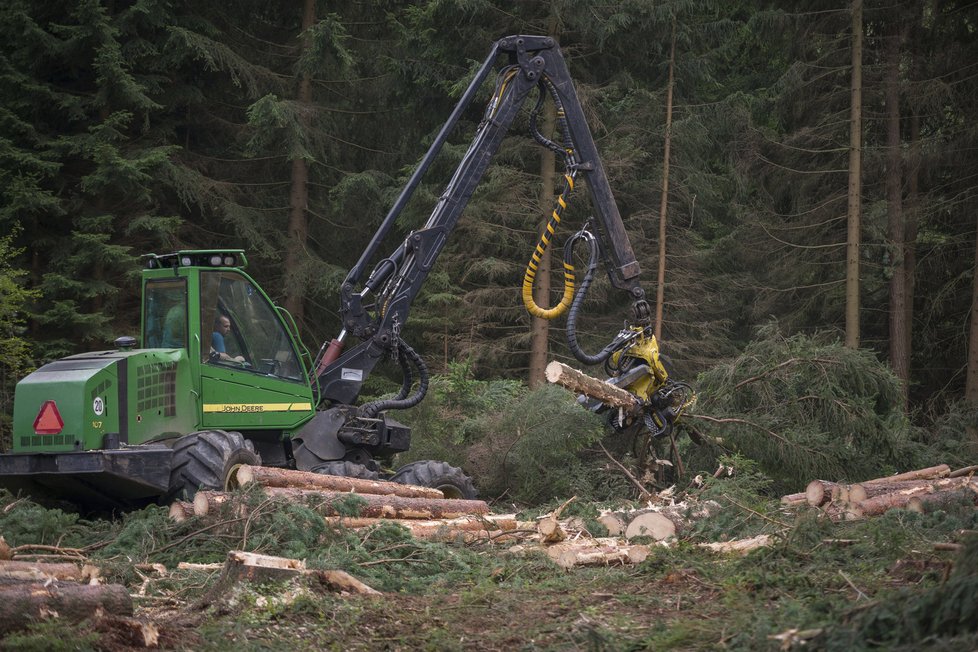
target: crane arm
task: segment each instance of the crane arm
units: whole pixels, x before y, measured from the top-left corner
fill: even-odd
[[[321,354],[315,371],[320,401],[348,404],[354,401],[367,375],[385,354],[392,354],[404,364],[417,355],[400,339],[400,330],[406,322],[411,306],[522,106],[536,87],[551,94],[563,113],[562,120],[573,147],[573,173],[588,184],[595,217],[593,221],[612,285],[631,294],[635,320],[647,325],[650,311],[638,279],[640,268],[627,236],[622,219],[564,59],[555,41],[550,37],[520,35],[503,38],[496,42],[448,119],[341,287],[342,332]],[[364,273],[458,121],[502,55],[509,61],[500,71],[495,92],[475,136],[423,227],[410,233],[394,251],[375,265],[364,282]],[[362,341],[342,354],[344,338],[352,334]],[[422,380],[426,386],[426,374],[422,369]],[[399,407],[408,399],[401,395]]]

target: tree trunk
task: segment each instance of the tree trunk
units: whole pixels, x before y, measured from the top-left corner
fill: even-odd
[[[966,381],[965,400],[972,405],[978,404],[978,271],[973,276],[973,289],[971,306]],[[978,228],[976,230],[975,270],[978,270]]]
[[[439,489],[401,484],[392,482],[326,475],[310,472],[275,468],[245,465],[238,468],[236,475],[237,484],[243,487],[254,482],[265,487],[280,487],[310,489],[322,489],[340,492],[353,492],[367,494],[439,499],[444,498],[444,494]]]
[[[547,363],[548,351],[549,321],[539,317],[531,316],[530,356],[528,386],[533,389],[544,383],[544,371]],[[540,173],[541,183],[539,201],[544,219],[539,231],[544,234],[550,213],[554,208],[555,184],[555,153],[548,148],[541,148],[540,163]],[[534,300],[538,306],[549,306],[551,298],[551,246],[546,249],[541,257],[535,277]],[[554,129],[555,117],[555,106],[548,101],[542,112],[541,133],[549,136]]]
[[[658,270],[656,297],[654,334],[658,342],[662,342],[662,326],[664,307],[664,299],[666,264],[666,233],[671,147],[671,131],[673,104],[673,96],[676,38],[676,21],[673,17],[668,74],[664,144],[661,199],[660,200]]]
[[[307,210],[309,198],[308,185],[308,162],[301,156],[296,156],[292,161],[292,170],[289,215],[287,230],[287,245],[284,264],[285,278],[285,293],[284,306],[291,314],[297,323],[301,325],[304,315],[304,304],[306,283],[302,269],[308,234],[308,225]],[[296,96],[300,112],[300,128],[307,129],[308,113],[312,108],[312,81],[309,73],[303,72],[300,77]],[[306,33],[315,23],[316,0],[304,0],[302,19],[303,36],[301,46],[302,52],[310,47],[309,38]]]
[[[852,0],[852,41],[851,50],[852,62],[851,85],[849,169],[847,225],[846,274],[845,346],[855,349],[859,347],[860,341],[859,313],[860,309],[860,268],[861,174],[862,126],[862,70],[861,65],[862,57],[863,5],[862,0]]]
[[[906,334],[906,289],[905,250],[906,226],[904,218],[902,194],[903,181],[900,126],[900,90],[899,73],[903,34],[901,22],[894,20],[886,38],[885,53],[885,94],[887,139],[886,154],[886,191],[891,275],[889,285],[889,343],[890,363],[901,384],[901,396],[904,412],[907,407],[909,380],[909,352]]]

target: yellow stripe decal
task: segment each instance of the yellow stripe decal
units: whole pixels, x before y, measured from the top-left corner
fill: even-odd
[[[203,404],[203,413],[246,413],[277,412],[308,411],[312,409],[311,403],[305,402],[303,403],[249,403],[227,404]]]

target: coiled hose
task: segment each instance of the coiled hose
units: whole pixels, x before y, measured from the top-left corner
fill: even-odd
[[[407,409],[415,406],[421,402],[427,393],[429,382],[429,371],[422,357],[402,339],[398,341],[399,361],[405,373],[401,389],[398,395],[390,399],[383,399],[364,404],[358,411],[359,417],[374,418],[382,411],[390,409]],[[413,395],[407,396],[413,381],[411,374],[410,363],[418,369],[419,385]]]

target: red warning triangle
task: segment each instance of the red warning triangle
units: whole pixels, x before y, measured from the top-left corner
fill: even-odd
[[[58,410],[54,400],[48,400],[42,405],[34,422],[34,429],[35,433],[40,435],[49,434],[57,434],[61,432],[64,426],[63,420]]]

